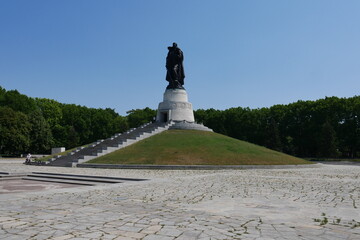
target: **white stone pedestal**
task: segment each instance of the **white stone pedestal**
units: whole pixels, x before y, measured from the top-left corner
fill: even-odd
[[[187,92],[183,89],[166,89],[164,95],[163,102],[159,103],[156,120],[157,122],[178,121],[185,121],[193,123],[194,121],[194,115],[192,105],[188,100]]]

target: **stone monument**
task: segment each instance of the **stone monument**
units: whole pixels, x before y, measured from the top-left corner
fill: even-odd
[[[178,121],[185,121],[190,123],[194,122],[194,117],[192,105],[188,100],[188,97],[186,91],[183,86],[185,77],[183,63],[184,58],[183,53],[175,42],[171,47],[167,47],[169,51],[166,60],[166,67],[167,71],[166,75],[166,79],[169,83],[166,89],[164,94],[163,101],[159,105],[157,115],[157,122]]]
[[[188,96],[186,91],[183,86],[185,77],[183,62],[184,58],[183,53],[176,43],[173,43],[173,45],[168,47],[169,52],[166,58],[166,67],[167,71],[166,75],[166,79],[169,83],[167,87],[163,96],[163,102],[159,103],[156,120],[158,122],[165,122],[172,121],[176,123],[170,128],[185,129],[192,129],[208,131],[212,131],[212,130],[202,125],[195,123],[195,122],[192,104],[188,100]]]

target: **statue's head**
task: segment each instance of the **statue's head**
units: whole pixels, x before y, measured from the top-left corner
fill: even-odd
[[[174,42],[173,45],[174,48],[177,48],[177,43]]]

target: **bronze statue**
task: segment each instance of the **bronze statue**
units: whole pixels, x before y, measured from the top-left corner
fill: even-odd
[[[173,43],[172,47],[168,47],[169,52],[168,53],[166,60],[166,68],[167,70],[166,79],[169,83],[169,84],[166,89],[183,89],[185,75],[184,73],[183,62],[184,56],[183,58],[183,53],[180,48],[178,48],[176,43]]]

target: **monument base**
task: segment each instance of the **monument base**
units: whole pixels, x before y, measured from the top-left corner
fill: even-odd
[[[188,100],[188,97],[185,89],[166,89],[165,94],[164,92],[163,102],[159,103],[156,120],[157,122],[180,121],[185,121],[191,123],[195,123],[192,105]]]
[[[193,130],[208,131],[213,132],[213,130],[207,127],[202,124],[194,123],[196,122],[191,123],[184,121],[180,122],[176,122],[168,128],[170,129],[174,129],[189,130]]]

